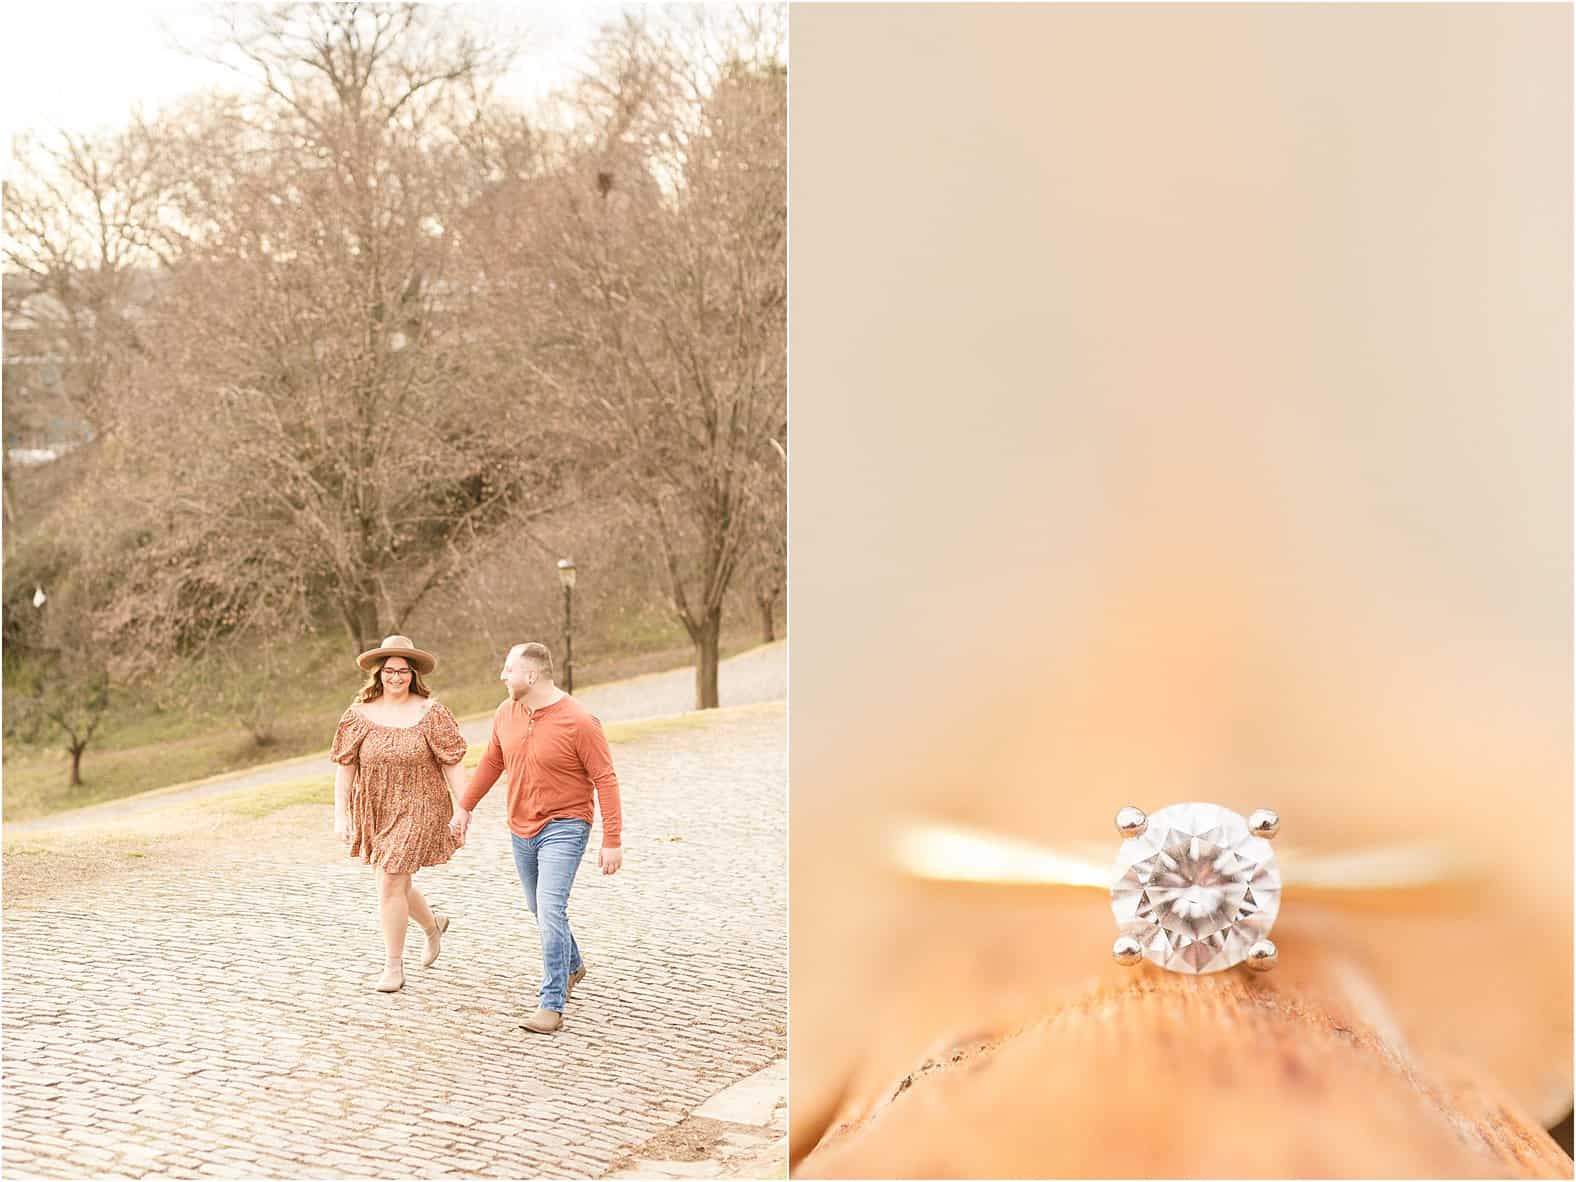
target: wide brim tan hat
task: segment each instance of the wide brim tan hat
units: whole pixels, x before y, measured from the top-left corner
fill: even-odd
[[[431,674],[436,666],[436,657],[427,651],[416,648],[408,637],[401,635],[392,635],[385,638],[379,647],[362,653],[357,657],[357,666],[370,673],[379,661],[387,657],[397,655],[405,657],[420,674]]]

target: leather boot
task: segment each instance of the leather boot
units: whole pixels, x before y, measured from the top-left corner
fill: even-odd
[[[535,1013],[521,1024],[521,1028],[528,1031],[541,1034],[553,1034],[563,1026],[561,1013],[542,1008],[538,1008]]]
[[[449,927],[449,917],[445,915],[435,915],[436,926],[434,930],[425,932],[426,938],[426,949],[421,962],[423,967],[430,967],[437,959],[441,950],[441,936]]]
[[[375,986],[376,990],[382,992],[394,992],[402,989],[404,982],[403,967],[401,962],[389,962],[386,966],[381,977]]]

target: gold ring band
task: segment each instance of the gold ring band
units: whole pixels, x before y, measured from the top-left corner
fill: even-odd
[[[901,873],[923,881],[1110,891],[1112,884],[1111,861],[1100,845],[1044,845],[979,829],[903,817],[889,830],[888,861]],[[1277,848],[1286,893],[1299,897],[1320,896],[1354,900],[1359,897],[1470,885],[1478,868],[1444,843],[1422,841],[1339,853],[1318,853]]]

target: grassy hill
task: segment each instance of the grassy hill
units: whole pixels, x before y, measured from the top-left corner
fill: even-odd
[[[139,792],[327,749],[338,717],[361,684],[359,674],[345,655],[340,638],[318,638],[280,703],[274,741],[262,747],[232,717],[199,707],[161,709],[146,700],[122,697],[82,761],[83,785],[68,788],[68,758],[59,745],[37,746],[7,741],[4,751],[3,819],[12,821],[123,797]],[[502,655],[480,642],[465,646],[433,646],[441,657],[439,670],[427,683],[458,716],[483,712],[496,705],[501,693],[497,677]],[[660,635],[646,638],[646,644],[616,652],[594,650],[576,661],[575,688],[688,665],[694,656],[691,646]],[[751,647],[761,640],[756,624],[740,616],[725,636],[724,657]]]

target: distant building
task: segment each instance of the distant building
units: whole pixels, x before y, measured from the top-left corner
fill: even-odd
[[[36,282],[26,272],[7,272],[0,281],[4,290],[4,352],[0,362],[0,392],[4,401],[3,427],[6,463],[24,466],[48,462],[93,438],[93,427],[74,410],[64,385],[74,358],[60,349],[63,334],[57,327],[67,320],[68,310],[54,294],[38,289]]]

